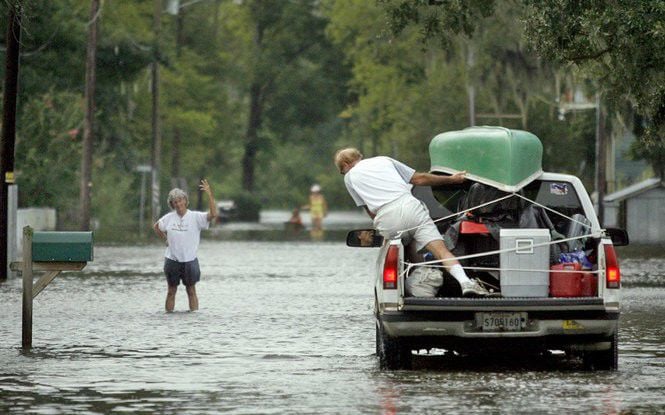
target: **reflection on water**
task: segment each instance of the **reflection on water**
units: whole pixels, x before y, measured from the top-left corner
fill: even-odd
[[[109,413],[113,412],[172,413],[446,413],[655,413],[665,407],[662,382],[665,368],[665,342],[660,327],[665,316],[664,285],[641,285],[642,272],[659,273],[665,260],[654,260],[647,270],[642,261],[624,266],[625,291],[621,324],[620,371],[588,373],[554,355],[539,362],[473,361],[447,356],[417,356],[415,371],[380,372],[374,353],[372,274],[376,249],[354,249],[346,247],[338,242],[244,242],[203,240],[200,252],[202,280],[198,287],[201,310],[190,314],[184,289],[178,291],[175,314],[163,313],[166,289],[161,270],[163,246],[96,247],[95,259],[83,272],[59,276],[35,301],[32,351],[20,351],[21,282],[15,278],[0,286],[3,316],[0,320],[0,413]]]

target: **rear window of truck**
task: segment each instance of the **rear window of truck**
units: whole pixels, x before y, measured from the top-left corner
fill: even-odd
[[[524,197],[568,217],[576,215],[585,215],[582,205],[575,189],[571,183],[563,181],[551,181],[537,180],[524,187],[520,192]],[[433,210],[440,212],[432,217],[443,217],[462,210],[468,192],[468,188],[447,189],[441,188],[433,189],[433,194],[440,206]],[[551,211],[547,211],[548,216],[558,232],[564,232],[570,224],[569,220]],[[527,206],[529,202],[522,199],[521,206]],[[431,201],[426,201],[432,213]]]

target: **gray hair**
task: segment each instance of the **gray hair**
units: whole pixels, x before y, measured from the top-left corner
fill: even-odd
[[[169,207],[173,208],[172,202],[173,202],[177,199],[181,199],[179,198],[185,199],[186,202],[189,203],[187,194],[181,189],[179,188],[173,188],[168,194],[168,199],[167,199]]]

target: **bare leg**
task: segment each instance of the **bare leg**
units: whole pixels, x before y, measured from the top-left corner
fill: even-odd
[[[442,264],[448,271],[460,284],[463,296],[485,296],[489,294],[485,288],[478,284],[478,282],[469,278],[457,259],[452,259],[455,257],[446,247],[442,240],[436,240],[429,243],[426,247],[438,260],[450,259],[450,260],[442,262]]]
[[[196,291],[195,285],[190,285],[192,286],[186,286],[186,290],[188,295],[189,305],[190,311],[194,311],[198,310],[199,306]]]
[[[175,298],[177,290],[177,285],[173,286],[169,285],[168,288],[166,300],[165,308],[167,312],[171,312],[174,310],[175,302]]]
[[[315,240],[322,240],[324,235],[324,232],[322,226],[322,219],[319,217],[313,217],[312,220],[312,227],[310,233],[312,239]]]
[[[432,253],[436,259],[441,260],[447,259],[455,257],[446,247],[442,240],[436,240],[431,242],[426,245],[426,249]],[[453,265],[459,264],[458,260],[455,259],[446,261],[442,262],[442,264],[445,268],[449,270]]]

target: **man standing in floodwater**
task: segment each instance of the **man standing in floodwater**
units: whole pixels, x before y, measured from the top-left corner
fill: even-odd
[[[164,271],[168,286],[165,308],[167,312],[172,312],[175,305],[175,296],[181,280],[187,291],[190,311],[198,310],[198,300],[195,285],[200,279],[200,270],[197,255],[201,230],[208,229],[210,221],[217,217],[216,206],[211,188],[207,180],[202,179],[199,188],[207,194],[209,205],[209,212],[192,211],[188,209],[188,198],[186,193],[178,188],[172,189],[168,195],[168,204],[174,210],[165,215],[156,222],[153,227],[156,234],[167,243],[165,254]]]
[[[412,185],[423,186],[438,186],[461,183],[465,180],[465,172],[459,172],[451,176],[443,176],[418,172],[406,165],[391,158],[382,156],[365,159],[356,148],[344,148],[336,152],[334,161],[340,173],[344,175],[344,181],[347,189],[357,206],[363,206],[373,221],[375,228],[386,238],[391,238],[402,232],[403,245],[408,248],[411,258],[415,252],[426,249],[432,253],[437,260],[444,260],[443,265],[452,276],[459,282],[464,296],[485,296],[489,293],[475,280],[469,279],[462,267],[445,245],[441,236],[423,203],[411,194]]]

